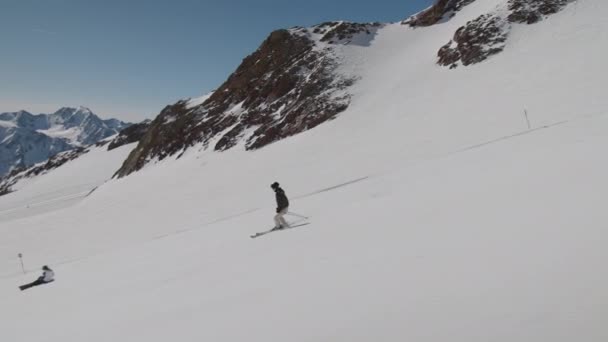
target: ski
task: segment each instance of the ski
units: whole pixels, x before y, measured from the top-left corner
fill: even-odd
[[[282,231],[291,229],[303,226],[310,224],[310,222],[308,222],[306,223],[298,224],[290,226],[286,228],[282,228],[278,229],[273,228],[269,230],[261,232],[256,233],[252,235],[250,235],[251,238],[255,238],[274,232],[278,231]]]

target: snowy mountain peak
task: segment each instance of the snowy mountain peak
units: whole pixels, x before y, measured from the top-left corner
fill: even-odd
[[[55,113],[51,114],[51,117],[58,117],[64,119],[62,120],[67,120],[75,116],[82,118],[85,118],[89,116],[94,115],[92,111],[86,107],[80,106],[78,107],[63,107],[56,111]]]
[[[0,121],[17,123],[18,120],[22,117],[33,117],[34,115],[26,111],[22,110],[15,112],[0,113]]]
[[[107,137],[114,135],[131,124],[114,119],[102,120],[87,107],[81,106],[77,107],[63,107],[51,114],[41,114],[35,115],[23,110],[16,112],[4,113],[0,114],[0,176],[12,169],[26,167],[45,160],[57,153],[81,146],[89,145]]]
[[[79,112],[92,113],[92,111],[87,107],[83,106],[80,106],[76,107],[62,107],[55,112],[56,113],[60,113],[64,112],[71,113]]]

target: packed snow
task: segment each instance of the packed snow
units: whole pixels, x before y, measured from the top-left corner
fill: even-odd
[[[0,223],[0,335],[7,341],[302,341],[489,341],[604,342],[608,337],[608,274],[602,270],[608,257],[608,212],[604,209],[608,169],[608,98],[603,87],[608,38],[607,3],[602,0],[579,1],[536,25],[514,25],[506,51],[472,67],[449,70],[435,65],[435,54],[459,26],[502,3],[498,0],[477,0],[444,24],[418,30],[394,23],[379,30],[368,46],[344,45],[342,72],[361,77],[354,87],[352,105],[336,119],[312,130],[253,152],[235,149],[217,154],[196,145],[178,159],[168,158],[127,177],[102,183],[94,192],[65,206],[35,214],[24,210]],[[48,191],[65,192],[83,176],[101,166],[105,180],[132,146],[111,157],[88,154],[78,159],[48,175],[11,196],[0,197],[0,208],[33,203]],[[250,239],[250,235],[273,227],[274,197],[269,184],[279,181],[291,200],[290,211],[310,217],[311,224]],[[21,292],[17,287],[36,278],[46,263],[55,271],[56,282]],[[18,253],[23,253],[27,274],[22,276]],[[523,111],[527,111],[532,129],[528,129]]]
[[[121,165],[135,145],[131,144],[107,152],[107,145],[98,147],[90,147],[90,151],[77,158],[39,177],[22,178],[11,188],[14,192],[0,197],[0,223],[22,217],[29,217],[50,211],[54,211],[71,205],[79,201],[105,182],[111,179],[114,173]],[[0,267],[0,276],[2,271]]]

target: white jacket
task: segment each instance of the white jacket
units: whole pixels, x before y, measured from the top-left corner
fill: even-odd
[[[45,270],[43,273],[43,281],[45,282],[49,282],[54,280],[54,272],[51,270]]]

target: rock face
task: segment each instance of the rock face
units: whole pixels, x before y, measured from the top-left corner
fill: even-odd
[[[467,66],[473,64],[479,63],[502,51],[505,47],[512,24],[526,23],[531,24],[538,22],[544,17],[561,11],[571,0],[509,0],[506,4],[506,11],[499,8],[494,12],[482,15],[459,28],[455,33],[453,38],[438,51],[438,64],[444,66],[455,68],[461,65]],[[443,1],[439,1],[436,6]]]
[[[140,141],[142,137],[146,134],[150,126],[151,120],[147,120],[140,123],[132,125],[120,131],[117,137],[110,141],[108,145],[108,150],[112,150],[121,146],[132,143]]]
[[[413,16],[402,22],[402,24],[411,26],[412,27],[424,27],[433,25],[443,20],[446,20],[452,17],[465,6],[475,1],[476,0],[437,0],[433,6]]]
[[[508,28],[505,21],[499,17],[488,14],[489,15],[483,15],[461,27],[457,30],[452,40],[438,51],[438,64],[453,68],[457,67],[459,62],[466,66],[484,61],[491,56],[500,52],[504,49],[507,38]]]
[[[198,143],[217,151],[223,151],[241,144],[246,150],[258,149],[278,140],[303,132],[333,118],[348,107],[351,98],[346,89],[356,80],[338,74],[339,56],[333,48],[340,44],[355,44],[364,43],[373,37],[379,24],[359,24],[334,22],[322,24],[311,28],[298,28],[274,31],[253,54],[245,58],[235,72],[201,104],[192,106],[190,101],[183,100],[164,108],[150,126],[148,131],[117,173],[120,178],[140,169],[151,160],[160,160],[173,155],[180,156],[183,151]]]
[[[115,119],[103,120],[98,117],[88,109],[83,107],[75,108],[64,107],[52,114],[42,114],[36,115],[23,111],[0,114],[0,176],[16,168],[22,169],[43,161],[60,152],[95,143],[100,140],[115,134],[130,124]]]
[[[314,27],[312,31],[313,33],[323,35],[320,39],[321,42],[326,42],[330,44],[335,44],[347,42],[351,42],[354,37],[358,36],[362,33],[364,33],[368,36],[374,33],[374,30],[382,26],[380,23],[367,23],[363,24],[361,23],[339,22],[325,22]]]
[[[509,0],[509,9],[512,13],[508,16],[508,20],[513,23],[523,23],[532,24],[542,20],[543,17],[560,12],[571,0]]]

